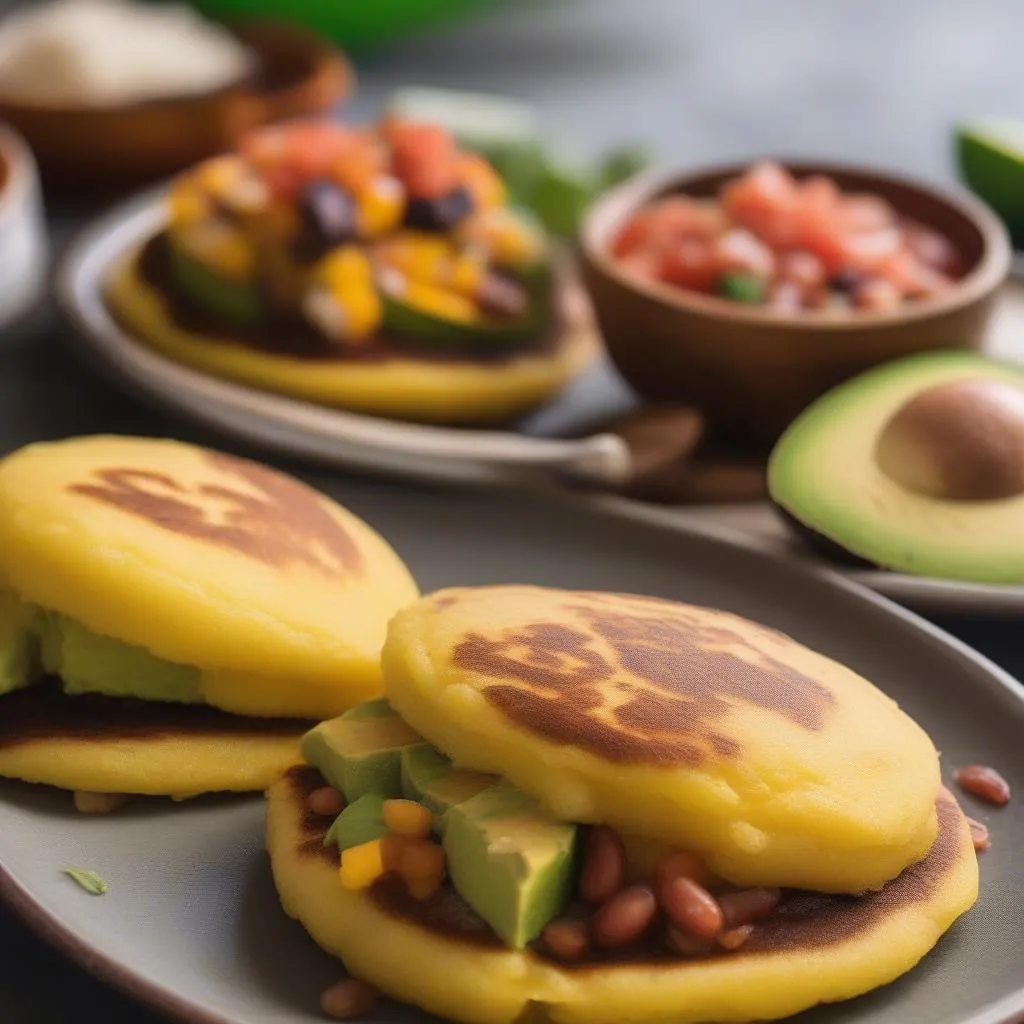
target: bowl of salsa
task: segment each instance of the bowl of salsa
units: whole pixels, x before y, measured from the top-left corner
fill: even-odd
[[[999,288],[1010,270],[1011,251],[1004,227],[985,206],[973,198],[865,168],[767,160],[688,173],[644,175],[602,195],[585,217],[581,235],[586,280],[609,352],[620,372],[644,398],[698,405],[721,435],[746,443],[770,444],[808,403],[843,380],[879,363],[930,348],[981,347]]]

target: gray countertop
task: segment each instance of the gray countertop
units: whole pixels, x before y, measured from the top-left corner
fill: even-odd
[[[536,103],[551,134],[570,151],[587,155],[624,138],[650,142],[667,161],[692,163],[767,153],[839,157],[889,165],[929,178],[951,178],[950,126],[963,116],[993,114],[1024,117],[1024,91],[1020,87],[1020,40],[1024,38],[1024,4],[1015,0],[560,0],[509,0],[504,11],[428,38],[409,40],[363,60],[356,112],[367,115],[394,86],[409,82],[483,89],[515,95]],[[53,312],[43,308],[30,323],[0,339],[0,452],[38,438],[105,430],[172,434],[211,441],[130,402],[91,377],[65,351]],[[70,1021],[143,1024],[156,1019],[69,967],[0,909],[0,1023],[49,1024]],[[1013,671],[1024,671],[1024,654],[1010,624],[957,621],[942,623]]]

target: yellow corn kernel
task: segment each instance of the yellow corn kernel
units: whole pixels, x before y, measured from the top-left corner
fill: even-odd
[[[429,283],[439,283],[443,278],[445,269],[451,257],[451,246],[447,240],[414,233],[407,233],[386,246],[383,255],[386,263],[396,268],[409,278]]]
[[[244,164],[235,156],[221,156],[203,162],[196,170],[196,178],[200,186],[214,195],[221,196],[229,191],[241,176]]]
[[[336,296],[346,315],[346,336],[349,340],[360,341],[368,339],[378,330],[383,318],[382,302],[374,287],[357,287],[348,289]]]
[[[433,825],[433,816],[429,809],[416,801],[403,799],[391,799],[383,803],[383,821],[391,832],[406,838],[416,840],[425,840],[429,835]]]
[[[254,257],[253,252],[244,236],[239,232],[226,232],[206,242],[205,259],[224,275],[236,279],[247,279],[252,276],[254,269]]]
[[[446,856],[443,847],[437,843],[425,839],[409,842],[403,850],[398,871],[408,881],[436,878],[443,881],[446,870]]]
[[[335,250],[325,257],[318,270],[322,281],[331,291],[340,294],[351,288],[362,288],[372,285],[373,277],[373,270],[370,260],[364,251],[354,246],[343,246]]]
[[[385,873],[381,840],[374,840],[342,851],[339,874],[342,885],[348,890],[362,890],[370,887]]]
[[[452,262],[449,275],[449,283],[452,290],[466,296],[475,297],[479,292],[486,273],[486,265],[478,258],[468,254],[460,254]]]
[[[469,190],[479,210],[503,206],[508,202],[507,187],[502,179],[487,160],[477,155],[467,155],[462,158],[460,169],[461,179]]]
[[[396,178],[386,177],[379,177],[372,182],[369,188],[360,191],[356,196],[358,228],[361,236],[367,238],[375,238],[394,230],[402,219],[405,209],[405,194],[400,182]]]
[[[170,191],[169,202],[170,222],[172,226],[193,224],[204,219],[209,213],[209,202],[199,189],[191,178],[182,178],[175,183]]]
[[[483,212],[472,219],[464,231],[469,240],[486,248],[496,263],[503,265],[520,265],[533,262],[541,256],[543,251],[543,241],[536,230],[508,208],[497,208]]]
[[[470,298],[410,279],[407,284],[402,299],[415,308],[453,322],[469,324],[477,320],[477,306]]]

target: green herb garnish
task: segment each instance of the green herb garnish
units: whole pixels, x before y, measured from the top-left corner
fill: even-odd
[[[109,889],[108,883],[98,874],[92,870],[70,867],[64,870],[68,876],[85,891],[91,895],[98,896],[106,894]]]
[[[748,273],[730,273],[722,276],[718,286],[719,293],[724,297],[733,301],[755,304],[762,301],[765,294],[765,284],[758,278]]]

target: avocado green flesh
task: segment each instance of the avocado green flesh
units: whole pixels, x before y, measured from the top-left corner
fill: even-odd
[[[194,667],[173,663],[154,656],[146,649],[93,633],[74,619],[55,613],[41,613],[38,620],[44,671],[61,677],[65,692],[71,695],[94,693],[115,697],[131,697],[164,702],[202,703],[200,671]]]
[[[419,735],[389,708],[381,715],[379,705],[368,712],[363,704],[340,717],[321,723],[305,734],[301,741],[301,753],[307,762],[317,768],[328,782],[342,793],[350,804],[369,794],[376,794],[383,798],[399,797],[402,791],[401,774],[401,758],[403,747],[423,741]]]
[[[497,777],[460,769],[414,732],[382,699],[358,706],[341,717],[318,725],[302,739],[302,754],[349,801],[323,840],[342,851],[383,837],[389,833],[383,817],[384,801],[401,796],[421,802],[433,812],[446,854],[449,879],[460,896],[511,948],[521,948],[533,940],[566,906],[572,889],[577,826],[551,819],[533,799]]]
[[[451,808],[448,814],[443,844],[447,857],[447,871],[454,887],[469,906],[512,948],[519,949],[530,943],[564,909],[572,889],[576,825],[559,822],[545,815],[536,802],[504,781]]]
[[[37,679],[40,671],[38,639],[33,630],[34,613],[32,608],[22,602],[10,591],[0,591],[0,695],[28,686]]]
[[[401,762],[402,791],[405,798],[422,802],[441,822],[452,807],[467,800],[499,781],[497,777],[480,773],[456,769],[448,759],[429,744],[423,743],[403,748]]]
[[[371,792],[364,795],[348,805],[336,819],[324,840],[324,846],[335,845],[341,851],[383,838],[389,831],[383,816],[383,807],[386,797],[380,793]]]
[[[1024,368],[992,361],[970,351],[948,350],[906,358],[866,372],[826,394],[801,414],[777,442],[769,460],[768,485],[773,501],[805,527],[875,565],[909,574],[986,583],[1024,584],[1024,547],[1019,543],[1020,524],[1024,519],[1024,495],[992,501],[941,500],[912,492],[882,472],[874,456],[878,440],[891,417],[916,395],[933,387],[959,380],[985,379],[1005,382],[1024,388]]]
[[[145,649],[94,633],[78,621],[62,614],[35,608],[8,591],[0,594],[0,694],[35,683],[44,673],[59,676],[68,695],[94,693],[109,696],[182,703],[202,702],[201,675],[198,669],[170,662],[155,656]]]
[[[168,247],[171,268],[176,284],[191,301],[228,323],[241,328],[257,326],[264,320],[264,307],[258,290],[255,285],[236,282],[216,273],[172,243]]]

